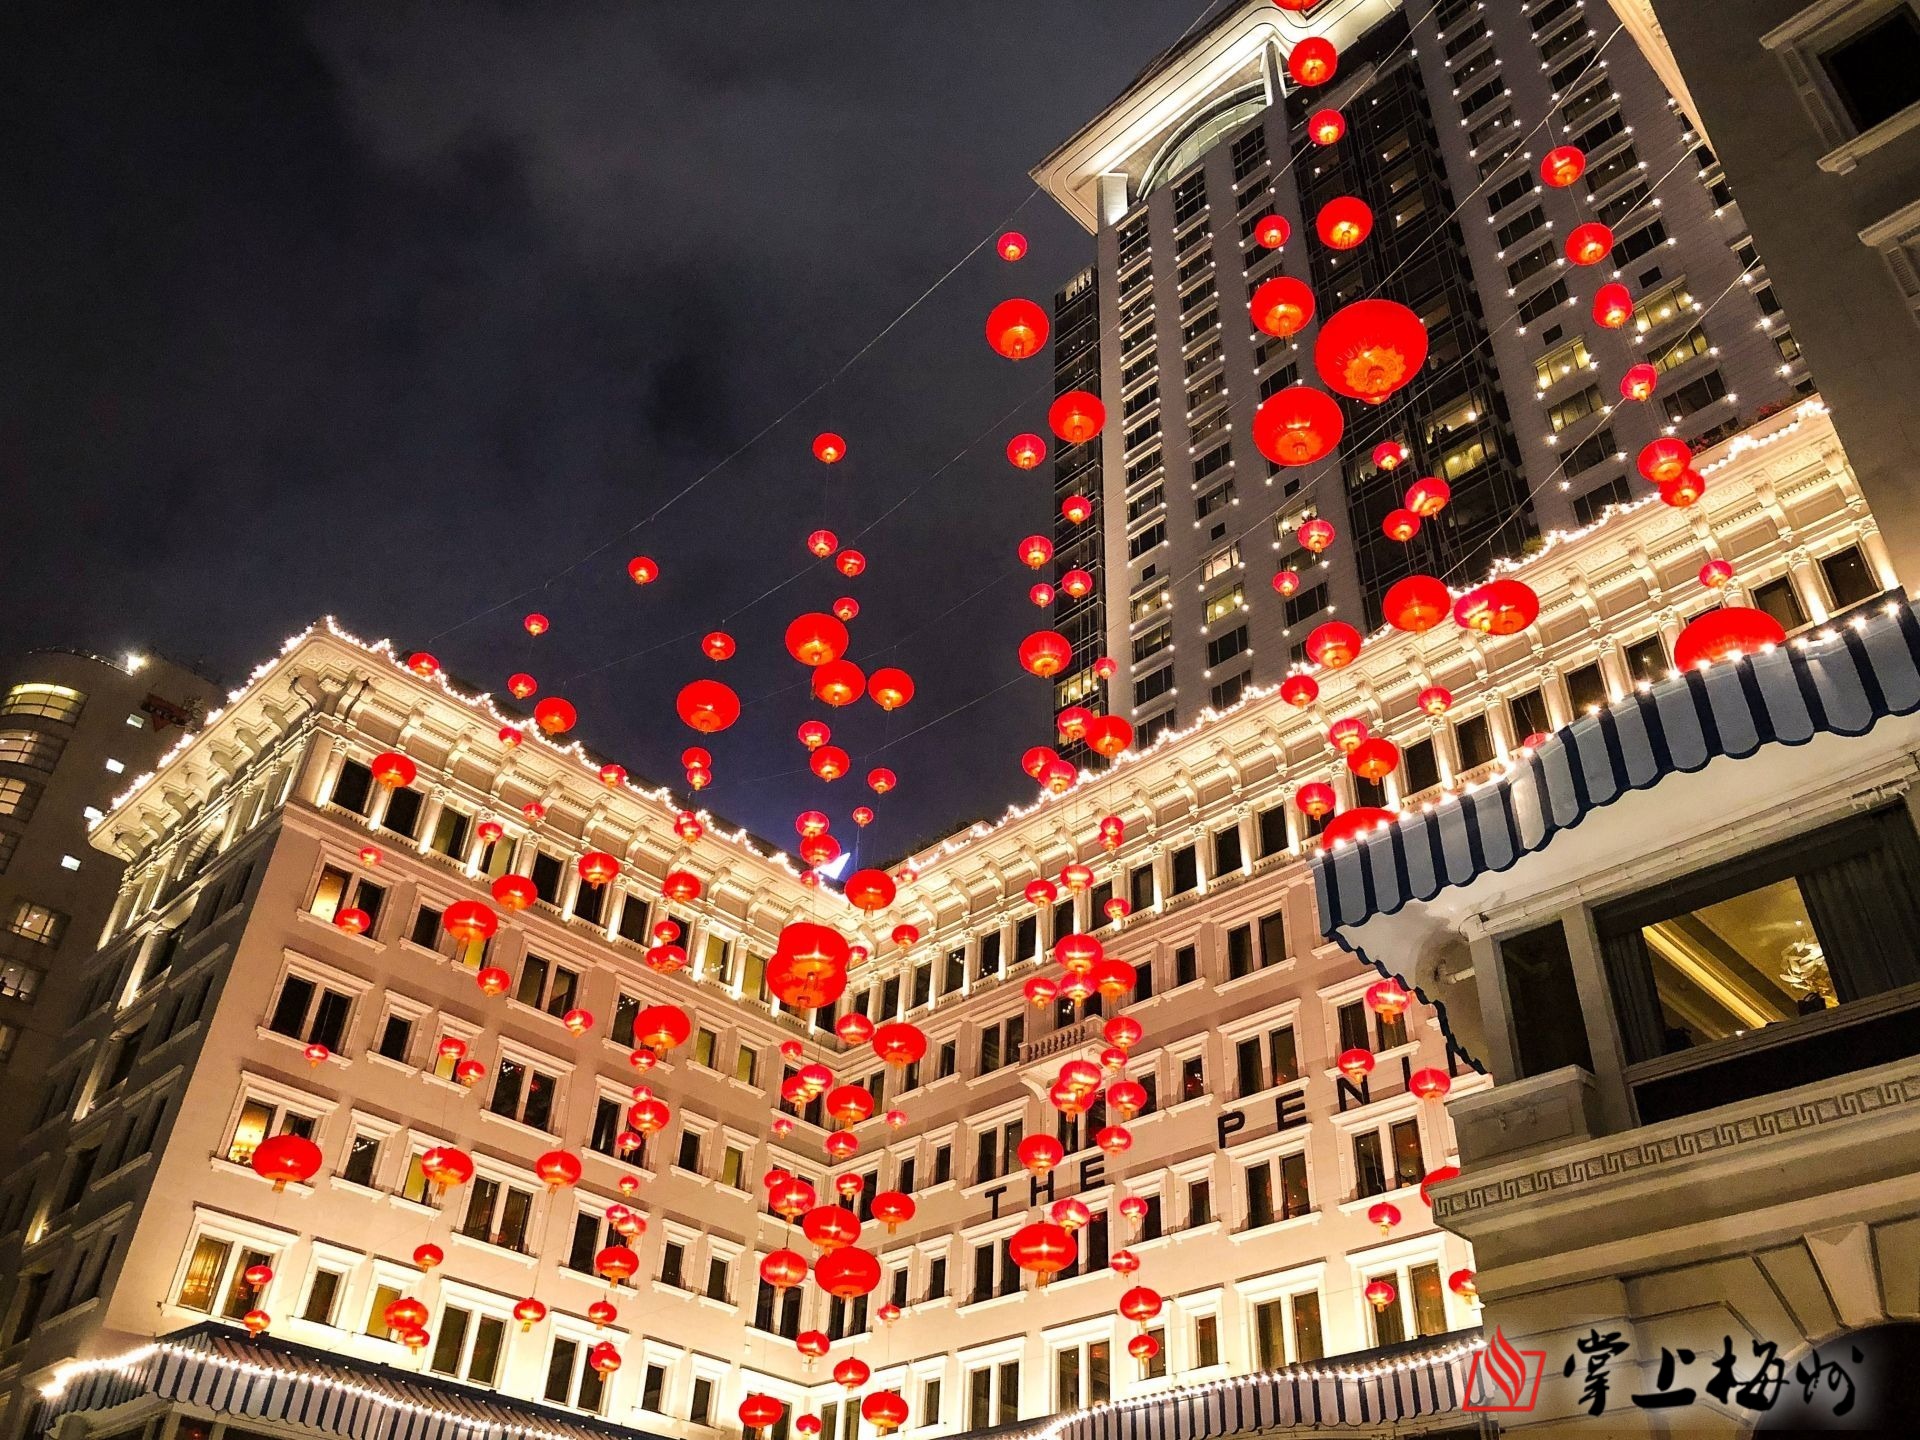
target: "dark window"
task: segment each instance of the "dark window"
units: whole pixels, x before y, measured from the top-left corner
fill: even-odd
[[[1591,1071],[1592,1063],[1582,1011],[1579,1004],[1563,924],[1555,922],[1499,941],[1510,1006],[1517,1061],[1522,1076],[1539,1075],[1571,1064]]]
[[[1240,869],[1243,863],[1243,859],[1240,830],[1237,824],[1216,833],[1213,838],[1213,874],[1220,875]]]
[[[1129,879],[1130,901],[1133,909],[1137,911],[1151,907],[1154,902],[1154,880],[1152,866],[1139,866],[1130,872]]]
[[[347,760],[343,764],[333,789],[332,800],[334,804],[357,814],[365,814],[371,793],[372,777],[370,769],[357,761]]]
[[[1253,940],[1251,926],[1241,925],[1230,930],[1227,935],[1228,979],[1235,979],[1251,973],[1253,966]]]
[[[1882,18],[1824,54],[1822,59],[1836,92],[1854,123],[1863,132],[1901,112],[1920,98],[1920,20],[1904,2]]]
[[[1477,715],[1461,721],[1453,727],[1462,770],[1471,770],[1489,762],[1495,757],[1489,722],[1485,715]]]
[[[398,788],[391,792],[386,811],[380,823],[383,828],[409,838],[416,838],[424,800],[420,792],[406,788]]]
[[[1259,832],[1259,853],[1262,858],[1284,851],[1288,844],[1287,820],[1284,806],[1276,806],[1260,813],[1258,818]]]
[[[1402,759],[1405,794],[1417,794],[1438,784],[1440,779],[1435,743],[1429,737],[1404,747]]]
[[[1820,565],[1837,609],[1844,609],[1862,602],[1880,593],[1880,587],[1860,547],[1851,546],[1823,558]]]
[[[558,858],[541,851],[535,854],[530,874],[538,898],[549,904],[557,904],[563,869]]]
[[[1189,845],[1174,853],[1171,859],[1171,893],[1176,896],[1195,889],[1198,884],[1198,860],[1195,846]]]
[[[1590,663],[1571,672],[1565,677],[1571,707],[1576,718],[1585,714],[1594,707],[1604,705],[1609,698],[1603,673],[1598,663]]]
[[[1285,911],[1277,910],[1262,917],[1259,922],[1260,962],[1262,967],[1274,965],[1286,958],[1288,954]]]
[[[1754,588],[1752,595],[1754,606],[1770,615],[1788,632],[1800,629],[1809,622],[1789,578],[1783,576]]]
[[[1177,948],[1175,952],[1175,986],[1190,983],[1198,978],[1197,946],[1186,945]]]
[[[1639,641],[1625,647],[1623,653],[1630,677],[1635,681],[1653,682],[1664,679],[1670,667],[1664,639],[1660,633],[1656,632]]]
[[[1521,739],[1531,735],[1548,733],[1553,729],[1543,693],[1537,688],[1510,698],[1509,707],[1516,738]]]

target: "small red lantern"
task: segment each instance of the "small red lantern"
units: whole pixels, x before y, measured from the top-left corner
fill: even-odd
[[[1274,590],[1284,598],[1291,598],[1300,591],[1302,580],[1297,571],[1285,568],[1274,575],[1271,582]]]
[[[1336,1067],[1351,1083],[1358,1084],[1370,1074],[1375,1066],[1375,1056],[1364,1048],[1354,1047],[1342,1051],[1336,1058]]]
[[[1356,196],[1341,196],[1328,201],[1316,215],[1316,231],[1322,243],[1334,250],[1345,251],[1362,244],[1371,232],[1374,220],[1372,209]]]
[[[1334,77],[1337,67],[1337,52],[1332,42],[1321,36],[1310,36],[1296,43],[1287,57],[1288,72],[1302,86],[1318,86],[1326,83]]]
[[[334,920],[335,926],[345,932],[356,935],[365,934],[371,925],[371,917],[365,910],[354,907],[344,907],[337,911]]]
[[[836,659],[816,667],[813,672],[811,686],[814,696],[826,704],[837,708],[846,706],[861,698],[866,686],[866,677],[860,667],[850,660]]]
[[[1450,488],[1445,481],[1437,477],[1424,477],[1411,485],[1403,498],[1406,508],[1424,519],[1438,514],[1449,503],[1451,496]]]
[[[422,678],[432,678],[439,674],[441,668],[437,658],[428,652],[415,652],[410,654],[405,662],[405,667],[411,672]]]
[[[1084,390],[1071,390],[1059,396],[1049,409],[1049,423],[1055,434],[1070,444],[1082,443],[1099,433],[1106,419],[1105,407],[1098,397]]]
[[[1663,436],[1651,442],[1642,449],[1637,458],[1637,467],[1644,479],[1656,484],[1664,484],[1680,479],[1687,471],[1693,460],[1692,449],[1683,441],[1673,436]]]
[[[1310,674],[1296,673],[1286,677],[1281,683],[1279,692],[1283,701],[1296,708],[1303,709],[1315,703],[1319,695],[1319,685]]]
[[[1449,1289],[1471,1303],[1478,1303],[1476,1275],[1473,1270],[1464,1268],[1452,1272],[1448,1278]]]
[[[423,1270],[431,1270],[444,1262],[444,1251],[440,1246],[430,1243],[423,1243],[415,1248],[412,1254],[413,1262]]]
[[[707,657],[717,662],[726,660],[732,657],[736,651],[736,643],[730,635],[723,631],[713,631],[704,636],[701,642],[701,648]]]
[[[1082,569],[1070,569],[1060,576],[1058,589],[1075,599],[1082,598],[1091,592],[1094,587],[1094,580],[1090,573]]]
[[[1348,757],[1349,768],[1362,777],[1376,783],[1384,780],[1398,765],[1400,758],[1399,749],[1393,742],[1382,737],[1373,737],[1361,742]]]
[[[508,691],[518,699],[524,699],[536,692],[539,684],[534,677],[523,672],[517,672],[509,677],[507,684]]]
[[[1033,433],[1021,433],[1012,438],[1007,444],[1007,457],[1016,468],[1027,470],[1035,469],[1045,457],[1047,448],[1044,438]]]
[[[1440,716],[1447,713],[1453,702],[1453,697],[1450,691],[1438,684],[1422,689],[1417,698],[1417,704],[1422,711],[1431,716]]]
[[[534,719],[537,726],[549,737],[560,735],[573,728],[577,720],[577,712],[571,703],[557,696],[550,696],[537,703],[534,712]]]
[[[257,1307],[247,1310],[242,1317],[242,1323],[251,1335],[257,1336],[270,1328],[271,1316],[266,1310]]]
[[[1676,508],[1685,508],[1697,503],[1704,494],[1706,487],[1705,478],[1696,470],[1690,468],[1674,480],[1662,482],[1657,487],[1659,497],[1663,503]]]
[[[1610,282],[1601,286],[1596,294],[1591,313],[1596,323],[1607,329],[1618,329],[1624,326],[1633,315],[1633,306],[1631,294],[1625,285],[1619,282]]]
[[[846,442],[842,436],[827,430],[817,435],[812,444],[812,452],[817,460],[825,464],[833,464],[843,458],[846,452]]]
[[[1410,542],[1417,534],[1421,525],[1421,519],[1410,510],[1403,508],[1395,508],[1389,512],[1383,520],[1382,529],[1384,535],[1391,540],[1402,543]]]
[[[1057,631],[1043,630],[1028,635],[1018,648],[1021,665],[1032,674],[1045,678],[1058,674],[1070,663],[1072,656],[1071,646],[1066,637]]]
[[[369,762],[369,768],[377,782],[389,788],[402,788],[412,784],[417,776],[417,765],[408,757],[396,751],[386,751],[378,754]]]
[[[1443,1099],[1450,1091],[1451,1079],[1445,1070],[1434,1068],[1424,1068],[1413,1072],[1409,1079],[1409,1090],[1423,1100]]]
[[[806,542],[808,550],[818,558],[825,558],[833,554],[838,548],[838,537],[833,531],[822,528],[810,533]]]
[[[657,578],[659,572],[656,562],[646,556],[635,556],[629,561],[627,569],[631,580],[637,585],[647,585]]]
[[[1699,582],[1704,587],[1717,590],[1723,588],[1731,581],[1735,573],[1733,565],[1724,559],[1717,558],[1704,563],[1699,572]]]
[[[1529,585],[1517,580],[1505,578],[1491,581],[1465,593],[1453,605],[1453,616],[1463,628],[1484,634],[1503,636],[1519,633],[1537,620],[1540,608],[1538,597]]]
[[[1322,782],[1310,782],[1301,786],[1295,793],[1295,802],[1302,812],[1314,819],[1318,819],[1332,812],[1337,802],[1337,797],[1332,786]]]
[[[857,1389],[864,1385],[871,1376],[871,1370],[866,1362],[856,1357],[848,1357],[837,1364],[833,1372],[835,1381],[849,1391]]]
[[[1127,1346],[1128,1354],[1143,1365],[1151,1361],[1160,1351],[1160,1343],[1152,1334],[1143,1332],[1130,1337]]]
[[[1321,517],[1312,517],[1298,527],[1298,536],[1302,545],[1315,555],[1323,553],[1333,544],[1337,533],[1331,521]]]
[[[458,940],[469,944],[489,939],[498,929],[498,918],[490,907],[478,900],[460,900],[446,907],[442,914],[442,926]]]
[[[1122,1316],[1143,1326],[1160,1314],[1164,1304],[1162,1296],[1156,1291],[1144,1286],[1133,1286],[1123,1293],[1117,1309]]]
[[[1390,1202],[1380,1201],[1369,1207],[1367,1214],[1369,1222],[1376,1225],[1383,1235],[1388,1233],[1401,1222],[1402,1216],[1398,1207]]]
[[[844,622],[849,622],[856,618],[860,610],[858,602],[851,597],[842,597],[835,600],[830,610],[836,618]]]
[[[1540,175],[1545,184],[1555,188],[1565,188],[1577,181],[1586,169],[1586,159],[1582,150],[1575,146],[1568,145],[1552,148],[1543,156],[1540,168]]]
[[[884,1225],[889,1234],[894,1233],[899,1225],[913,1219],[917,1209],[915,1202],[910,1196],[900,1191],[888,1190],[877,1194],[872,1201],[872,1213],[875,1219]]]
[[[547,1317],[548,1307],[537,1298],[527,1297],[517,1302],[513,1308],[513,1316],[519,1323],[523,1333],[531,1330],[534,1325]]]
[[[1259,218],[1255,223],[1253,234],[1257,243],[1267,249],[1274,249],[1285,245],[1290,236],[1291,228],[1289,222],[1283,217],[1276,214],[1268,214]]]
[[[1622,398],[1632,401],[1643,402],[1651,398],[1657,389],[1658,372],[1653,365],[1643,362],[1631,366],[1624,374],[1620,383]]]
[[[1307,120],[1307,134],[1316,145],[1327,146],[1338,142],[1346,134],[1346,123],[1343,116],[1338,110],[1329,108],[1314,112]]]
[[[1612,230],[1600,222],[1588,222],[1577,226],[1568,234],[1565,246],[1566,257],[1571,263],[1581,266],[1594,265],[1607,258],[1613,248],[1614,238]]]
[[[1315,298],[1310,288],[1298,278],[1282,275],[1263,281],[1253,292],[1249,301],[1249,312],[1253,325],[1263,333],[1283,338],[1298,333],[1311,321],[1315,311]]]
[[[1382,1311],[1394,1303],[1397,1297],[1397,1290],[1391,1282],[1383,1279],[1376,1279],[1366,1286],[1363,1293],[1366,1300],[1378,1311]]]
[[[1035,583],[1029,590],[1028,595],[1029,601],[1037,607],[1044,608],[1053,604],[1056,597],[1055,586],[1045,581]]]
[[[1026,237],[1018,231],[1009,230],[1001,235],[996,243],[997,250],[1002,259],[1010,263],[1019,261],[1026,255],[1028,248]]]
[[[1306,642],[1306,652],[1311,660],[1330,669],[1339,669],[1351,663],[1360,654],[1362,643],[1358,630],[1342,621],[1329,621],[1315,628],[1309,635]]]
[[[878,1391],[865,1397],[861,1406],[861,1414],[883,1436],[904,1425],[908,1417],[908,1406],[903,1397],[895,1391]]]

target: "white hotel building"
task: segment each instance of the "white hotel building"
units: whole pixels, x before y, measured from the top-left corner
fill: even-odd
[[[910,1434],[957,1434],[1147,1397],[1093,1417],[1171,1416],[1195,1386],[1230,1411],[1210,1432],[1337,1420],[1410,1435],[1457,1427],[1463,1359],[1481,1314],[1445,1280],[1476,1263],[1466,1241],[1437,1227],[1418,1182],[1449,1162],[1473,1174],[1447,1110],[1488,1114],[1519,1067],[1479,950],[1368,948],[1424,994],[1397,1028],[1360,1003],[1378,973],[1322,937],[1309,835],[1289,797],[1309,779],[1353,791],[1325,727],[1354,713],[1400,744],[1421,791],[1391,797],[1416,812],[1500,779],[1541,711],[1553,731],[1667,676],[1669,644],[1686,618],[1714,601],[1695,576],[1709,557],[1736,566],[1727,598],[1765,604],[1803,630],[1888,589],[1893,576],[1818,400],[1758,424],[1703,456],[1707,498],[1684,512],[1648,499],[1548,541],[1517,570],[1543,597],[1539,623],[1510,639],[1385,634],[1302,711],[1262,689],[1056,797],[922,852],[848,993],[872,1018],[912,1018],[931,1040],[924,1062],[877,1082],[907,1123],[864,1122],[850,1162],[827,1165],[815,1124],[772,1138],[785,1039],[857,1081],[882,1067],[763,998],[762,966],[783,923],[814,914],[854,929],[854,913],[737,834],[680,838],[672,796],[599,781],[599,758],[533,738],[513,749],[495,739],[503,713],[324,621],[298,636],[104,817],[93,843],[128,866],[63,1057],[12,1102],[31,1109],[25,1159],[0,1181],[0,1423],[6,1434],[178,1429],[386,1435],[346,1402],[457,1432],[708,1434],[735,1429],[742,1395],[762,1390],[852,1440],[863,1425],[828,1370],[851,1353],[908,1400]],[[1003,1242],[1034,1211],[1013,1144],[1059,1122],[1045,1095],[1063,1059],[1099,1051],[1099,1024],[1028,1006],[1020,984],[1058,932],[1095,927],[1107,892],[1129,895],[1135,913],[1096,932],[1143,975],[1127,1011],[1145,1027],[1131,1072],[1155,1094],[1128,1154],[1110,1159],[1075,1132],[1052,1188],[1091,1207],[1077,1271],[1035,1290],[1006,1261]],[[844,1170],[913,1195],[919,1211],[895,1235],[867,1226],[884,1277],[867,1304],[832,1302],[811,1284],[777,1302],[758,1280],[759,1258],[790,1239],[759,1187],[774,1164],[824,1182]],[[622,1025],[656,999],[684,1006],[696,1035],[647,1077],[674,1116],[631,1165],[611,1153],[634,1080]],[[542,900],[504,923],[484,957],[513,977],[508,997],[487,998],[437,917],[508,869],[532,876]],[[624,1173],[648,1226],[610,1328],[586,1317],[609,1286],[588,1271]],[[1131,1360],[1108,1254],[1126,1243],[1166,1302],[1153,1366]],[[672,905],[694,963],[663,977],[641,961],[668,869],[699,874],[701,897]],[[326,1157],[314,1180],[275,1192],[243,1160],[264,1133],[310,1133]],[[1024,886],[1078,859],[1099,876],[1075,912],[1035,913]],[[436,1207],[415,1163],[436,1142],[468,1150],[477,1174]],[[388,1337],[381,1310],[402,1294],[425,1303],[432,1343],[415,1355]],[[366,761],[391,748],[416,760],[418,780],[393,792],[368,781]],[[583,1157],[582,1182],[548,1193],[532,1165],[554,1147]],[[590,848],[614,852],[624,873],[601,892],[581,887],[572,862]],[[1333,1057],[1358,1043],[1379,1059],[1367,1087],[1343,1087]],[[1453,1071],[1449,1102],[1416,1099],[1405,1079],[1426,1066]],[[790,1338],[804,1327],[833,1335],[832,1359],[808,1368]],[[449,1079],[444,1036],[486,1067],[471,1088]],[[603,1385],[586,1362],[598,1340],[616,1343],[624,1363]],[[1457,696],[1444,718],[1419,712],[1414,696],[1437,683]],[[1100,849],[1095,824],[1109,812],[1127,821],[1117,856]],[[269,1337],[250,1342],[237,1318],[256,1303],[274,1317]],[[341,904],[374,917],[361,936],[331,923]],[[902,954],[883,935],[904,918],[924,937]],[[1115,1208],[1132,1195],[1150,1202],[1137,1235]],[[549,1313],[524,1331],[511,1312],[529,1295]],[[431,1239],[446,1263],[422,1274],[411,1255]],[[1366,1214],[1384,1198],[1402,1217],[1386,1234]],[[1377,1312],[1361,1291],[1384,1277],[1396,1299]],[[597,1018],[577,1037],[557,1017],[575,1005]],[[274,1276],[256,1297],[240,1276],[262,1262]],[[476,832],[490,817],[508,828],[491,847]]]

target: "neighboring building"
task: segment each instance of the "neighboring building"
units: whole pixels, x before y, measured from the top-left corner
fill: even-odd
[[[1920,93],[1920,12],[1907,0],[1753,0],[1736,5],[1702,4],[1690,0],[1612,0],[1629,31],[1657,66],[1678,77],[1722,162],[1777,296],[1793,318],[1793,345],[1805,351],[1867,496],[1886,524],[1899,575],[1911,586],[1920,578],[1920,526],[1895,525],[1920,507],[1920,428],[1900,398],[1920,389]]]
[[[0,1083],[14,1096],[33,1086],[57,1057],[60,1040],[77,1018],[78,974],[93,955],[120,884],[120,863],[91,849],[87,832],[131,774],[142,774],[222,697],[218,687],[191,671],[158,657],[129,656],[117,661],[72,650],[35,650],[0,669]],[[19,1105],[0,1107],[0,1157],[10,1153],[22,1127]]]
[[[1303,15],[1244,0],[1158,58],[1127,91],[1037,167],[1033,176],[1095,236],[1099,390],[1111,417],[1097,445],[1107,652],[1120,665],[1103,701],[1147,738],[1229,705],[1250,685],[1274,682],[1299,659],[1307,632],[1334,613],[1374,625],[1386,587],[1414,570],[1462,579],[1635,493],[1632,455],[1663,430],[1706,445],[1811,389],[1718,169],[1639,52],[1583,0],[1400,6],[1388,0],[1328,0]],[[1311,283],[1321,318],[1350,300],[1379,295],[1410,305],[1428,324],[1432,352],[1416,381],[1375,410],[1350,403],[1343,447],[1321,467],[1273,468],[1246,439],[1260,400],[1297,380],[1315,384],[1312,326],[1290,341],[1253,330],[1246,301],[1258,283],[1284,272]],[[1387,540],[1380,523],[1416,476],[1444,476],[1455,497],[1409,544]],[[1370,239],[1338,254],[1315,239],[1317,211],[1337,195],[1359,195],[1376,215]],[[1287,79],[1286,56],[1307,35],[1329,35],[1341,51],[1332,83],[1304,91]],[[1578,269],[1561,257],[1568,230],[1597,218],[1615,234],[1612,261]],[[1588,154],[1586,177],[1570,190],[1544,189],[1537,170],[1547,147],[1572,143]],[[1631,287],[1638,309],[1626,329],[1606,331],[1590,319],[1596,289],[1616,277]],[[1619,403],[1618,377],[1641,360],[1660,369],[1659,395],[1647,406]],[[1297,543],[1297,525],[1317,512],[1334,521],[1342,538],[1318,561]],[[1325,147],[1306,138],[1308,115],[1328,106],[1343,112],[1346,135]],[[1254,230],[1270,214],[1286,220],[1293,237],[1279,250],[1262,249]],[[1374,466],[1375,444],[1400,440],[1411,457],[1390,474]],[[1283,599],[1269,583],[1284,568],[1303,576],[1299,593]]]
[[[1507,1054],[1449,969],[1396,1025],[1363,1004],[1374,973],[1316,937],[1309,824],[1290,798],[1309,779],[1365,800],[1325,740],[1331,718],[1359,713],[1406,753],[1387,797],[1418,811],[1489,783],[1526,732],[1559,727],[1666,674],[1670,636],[1709,596],[1693,577],[1706,557],[1735,562],[1733,590],[1800,631],[1882,591],[1891,571],[1818,401],[1703,454],[1712,489],[1689,511],[1643,499],[1592,527],[1551,537],[1524,570],[1544,608],[1525,638],[1381,635],[1302,712],[1263,689],[1061,796],[947,840],[904,863],[901,898],[865,930],[872,952],[839,1008],[921,1025],[929,1052],[902,1074],[766,1000],[763,962],[781,925],[806,914],[854,928],[852,913],[737,835],[682,840],[671,796],[601,783],[596,761],[538,740],[503,750],[497,712],[325,623],[295,638],[219,716],[112,808],[92,838],[129,868],[101,946],[82,974],[92,997],[43,1083],[17,1097],[34,1131],[0,1189],[0,1431],[18,1435],[37,1391],[41,1421],[201,1384],[218,1337],[181,1338],[176,1371],[149,1368],[148,1339],[266,1308],[277,1338],[329,1352],[337,1373],[493,1392],[560,1425],[559,1409],[682,1436],[731,1429],[743,1394],[762,1391],[820,1416],[834,1440],[865,1435],[846,1392],[795,1352],[793,1335],[817,1327],[908,1398],[911,1432],[958,1433],[1069,1411],[1067,1440],[1140,1440],[1128,1416],[1173,1414],[1174,1392],[1228,1408],[1213,1434],[1359,1415],[1397,1435],[1460,1423],[1461,1372],[1478,1314],[1449,1278],[1476,1265],[1465,1243],[1436,1227],[1419,1182],[1459,1155],[1446,1105],[1411,1093],[1415,1070],[1448,1072],[1454,1105],[1472,1115]],[[1063,1061],[1099,1055],[1102,1020],[1027,1003],[1022,984],[1057,937],[1084,926],[1140,969],[1126,1012],[1145,1029],[1128,1071],[1152,1093],[1127,1153],[1107,1156],[1045,1099]],[[842,1170],[913,1196],[918,1213],[892,1234],[867,1230],[884,1278],[862,1302],[762,1286],[758,1261],[791,1233],[767,1212],[759,1178],[777,1164],[824,1184]],[[1050,1188],[1090,1207],[1077,1271],[1024,1291],[1005,1247],[1038,1198],[1013,1149],[1042,1126],[1069,1152]],[[826,1165],[816,1110],[774,1137],[783,1041],[796,1040],[906,1120],[867,1120],[850,1161]],[[635,1013],[662,999],[692,1013],[693,1038],[645,1077],[674,1115],[637,1155],[620,1158]],[[439,913],[511,867],[542,896],[478,950],[449,940]],[[1131,1359],[1111,1255],[1124,1243],[1165,1299],[1153,1365]],[[590,1271],[623,1175],[638,1176],[638,1285],[612,1290]],[[276,1195],[244,1162],[261,1137],[310,1132],[326,1156],[319,1176]],[[478,1176],[437,1203],[418,1156],[442,1141],[471,1151]],[[433,1343],[415,1357],[387,1337],[381,1310],[403,1293],[428,1306]],[[670,913],[684,928],[691,968],[660,976],[643,963],[652,926]],[[1090,888],[1040,912],[1024,890],[1073,861],[1093,868]],[[534,1163],[552,1148],[572,1149],[587,1167],[578,1187],[546,1191]],[[578,882],[572,860],[591,847],[619,856],[624,873],[599,891]],[[371,781],[368,759],[404,749],[420,775],[392,792]],[[1332,1064],[1349,1047],[1376,1055],[1371,1079],[1349,1084]],[[658,899],[673,867],[704,879],[697,901]],[[472,978],[482,962],[508,970],[510,994],[489,999]],[[1458,696],[1449,715],[1422,713],[1414,697],[1437,682]],[[586,1361],[605,1338],[624,1362],[603,1384]],[[1095,830],[1109,813],[1125,821],[1125,843],[1107,853]],[[530,1294],[551,1312],[524,1332],[511,1313]],[[472,1089],[450,1079],[457,1053],[485,1067]],[[372,917],[365,935],[332,923],[342,905]],[[903,919],[922,931],[907,951],[882,941]],[[411,1257],[430,1238],[447,1259],[424,1274]],[[585,1308],[611,1295],[621,1313],[597,1329]],[[583,1036],[560,1018],[576,1005],[597,1017]],[[274,1273],[257,1294],[242,1277],[257,1262]],[[1121,1200],[1146,1202],[1136,1230]]]

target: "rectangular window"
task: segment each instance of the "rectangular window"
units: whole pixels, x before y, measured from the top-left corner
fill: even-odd
[[[1845,548],[1821,559],[1819,563],[1836,609],[1843,610],[1878,596],[1881,588],[1861,548],[1857,545]]]
[[[1226,937],[1226,947],[1229,979],[1238,979],[1253,972],[1254,965],[1253,931],[1250,925],[1240,925],[1229,930]]]

